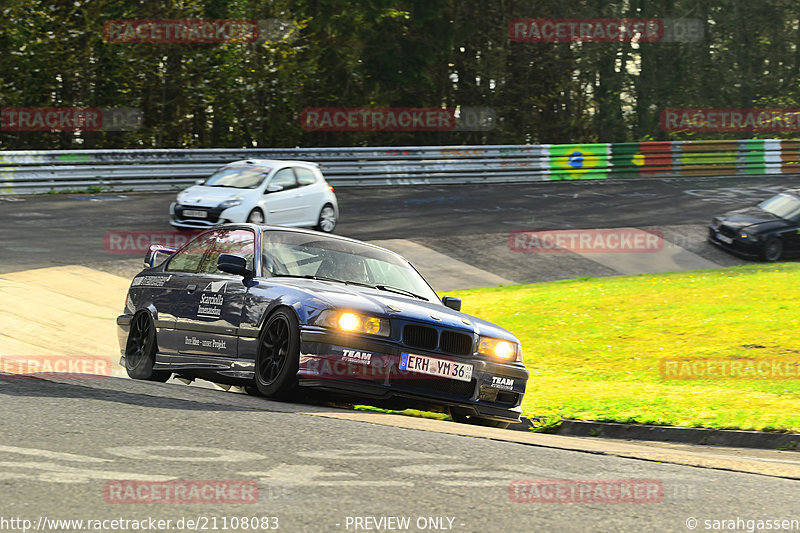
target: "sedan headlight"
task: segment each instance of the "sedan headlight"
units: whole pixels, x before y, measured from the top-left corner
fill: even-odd
[[[325,326],[345,332],[350,333],[360,333],[376,335],[387,337],[390,335],[390,322],[388,319],[371,316],[348,311],[326,311],[320,318],[320,323]]]
[[[219,204],[217,208],[225,209],[237,206],[242,203],[242,199],[239,195],[228,199]]]
[[[759,236],[745,231],[742,231],[740,234],[741,239],[743,239],[751,241],[756,242],[759,240]]]
[[[518,344],[510,341],[488,337],[481,336],[479,343],[478,352],[483,355],[510,361],[522,361],[522,356],[521,350]]]

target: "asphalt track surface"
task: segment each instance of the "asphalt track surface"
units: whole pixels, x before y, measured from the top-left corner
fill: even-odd
[[[518,184],[337,188],[342,217],[336,233],[363,240],[409,239],[519,283],[611,273],[580,259],[549,258],[509,252],[502,261],[497,261],[497,250],[508,249],[508,234],[515,230],[573,229],[633,227],[661,228],[665,237],[725,266],[742,263],[705,243],[704,227],[714,214],[750,205],[786,188],[800,187],[800,176],[752,176],[729,178],[688,178],[557,182]],[[0,273],[31,268],[73,264],[90,265],[143,255],[139,253],[119,254],[108,246],[108,235],[115,232],[140,231],[171,231],[166,214],[175,192],[152,193],[61,194],[20,197],[0,197]]]
[[[115,379],[42,380],[1,377],[0,382],[0,529],[22,531],[21,523],[2,522],[15,518],[31,521],[31,532],[40,519],[172,519],[170,530],[243,531],[231,523],[232,517],[278,517],[279,531],[438,531],[649,531],[756,530],[754,520],[800,520],[800,463],[795,452],[748,453],[731,449],[707,451],[688,446],[682,459],[655,445],[536,435],[434,421],[342,411],[308,404],[284,404],[216,390]],[[797,176],[684,179],[488,185],[337,189],[343,219],[336,233],[366,240],[408,239],[515,281],[535,281],[585,275],[612,275],[596,264],[577,258],[497,255],[513,230],[636,227],[658,228],[681,245],[721,265],[743,263],[705,244],[702,230],[714,214],[752,204],[786,188],[800,186]],[[142,255],[111,253],[105,241],[110,231],[170,231],[165,212],[175,193],[106,193],[0,198],[0,273],[50,266],[76,264],[111,270]],[[194,504],[121,503],[109,498],[107,483],[130,479],[157,482],[188,480],[256,481],[259,493],[256,504],[228,504],[213,498]],[[560,480],[600,481],[618,487],[648,480],[661,488],[657,497],[625,503],[598,500],[566,502],[552,487]],[[542,502],[524,503],[510,486],[516,480],[538,480]],[[374,522],[391,516],[410,520],[409,528],[387,527],[398,522]],[[206,527],[189,527],[186,521],[199,519]],[[134,528],[108,526],[104,531],[128,531]],[[51,525],[43,531],[78,530]]]
[[[622,444],[600,442],[591,454],[558,448],[543,441],[534,444],[503,441],[504,436],[516,437],[520,432],[483,428],[478,438],[441,431],[456,428],[473,429],[459,424],[379,415],[373,416],[430,423],[414,427],[398,427],[337,416],[337,412],[315,406],[284,404],[222,391],[110,378],[53,381],[2,377],[0,387],[3,416],[0,481],[3,496],[2,518],[19,517],[37,525],[40,519],[155,519],[230,520],[235,517],[277,517],[280,531],[386,531],[655,532],[688,531],[696,519],[702,532],[706,520],[767,520],[800,519],[800,494],[797,480],[673,464],[662,460],[655,446],[633,458],[615,455],[613,448]],[[114,492],[107,486],[125,480],[160,483],[190,480],[256,482],[259,494],[255,503],[226,503],[216,492],[197,503],[171,504],[155,502],[168,497],[168,492]],[[570,485],[556,493],[555,480],[603,481],[619,490],[581,494]],[[355,519],[401,517],[411,520],[408,528],[356,527]],[[644,482],[657,489],[626,502],[612,501],[628,487]],[[537,492],[513,489],[525,480],[536,482]],[[773,457],[773,464],[792,461]],[[575,440],[556,436],[537,436],[544,438]]]

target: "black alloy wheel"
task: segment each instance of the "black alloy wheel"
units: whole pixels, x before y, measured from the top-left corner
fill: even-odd
[[[154,370],[155,358],[157,347],[155,326],[149,312],[143,311],[138,313],[133,317],[125,351],[125,364],[128,375],[134,379],[162,382],[166,382],[171,376],[171,372],[167,371]]]

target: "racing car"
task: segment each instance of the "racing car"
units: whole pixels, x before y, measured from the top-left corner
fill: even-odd
[[[713,244],[731,253],[749,259],[759,259],[769,262],[778,261],[784,257],[800,255],[800,190],[786,190],[750,208],[735,210],[714,218],[708,229],[708,240]]]
[[[518,421],[528,376],[518,338],[499,326],[461,312],[461,300],[451,296],[440,297],[409,262],[392,251],[349,238],[314,231],[243,223],[222,225],[197,235],[179,250],[153,244],[145,257],[145,269],[133,278],[126,299],[124,311],[117,319],[122,364],[131,378],[164,382],[174,374],[185,379],[203,378],[216,383],[243,386],[250,393],[280,399],[295,399],[300,391],[317,390],[392,408],[416,408],[448,412],[456,421],[498,427]]]

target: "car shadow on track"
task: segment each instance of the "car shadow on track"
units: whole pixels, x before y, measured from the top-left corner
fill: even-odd
[[[51,381],[28,376],[22,377],[18,376],[0,375],[0,395],[23,397],[54,398],[93,400],[112,402],[145,407],[152,407],[165,409],[199,411],[249,411],[260,410],[255,406],[240,406],[206,402],[198,400],[181,399],[151,395],[144,391],[140,392],[133,392],[100,388],[84,384],[71,383]]]
[[[352,404],[337,402],[325,395],[303,394],[291,402],[280,401],[217,389],[142,381],[100,376],[90,376],[65,378],[61,377],[45,378],[34,376],[22,376],[0,373],[0,395],[22,397],[79,399],[104,401],[136,406],[192,411],[252,411],[286,413],[304,412],[308,413],[352,410]]]

